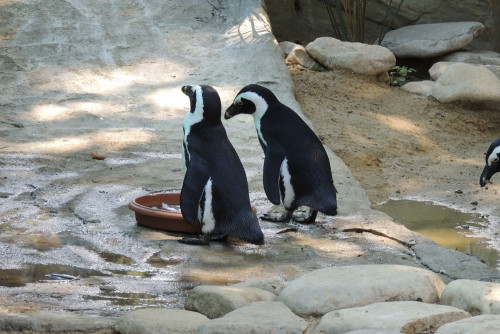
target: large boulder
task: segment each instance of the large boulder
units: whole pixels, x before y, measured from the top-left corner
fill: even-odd
[[[478,22],[452,22],[450,23],[418,24],[404,27],[388,32],[385,36],[381,44],[386,47],[394,53],[396,57],[403,58],[430,58],[435,57],[461,49],[467,45],[484,30],[484,26]]]
[[[222,334],[245,333],[273,334],[277,333],[284,334],[300,334],[305,333],[308,325],[306,321],[294,314],[282,302],[256,302],[231,312],[222,317],[203,324],[197,329],[196,334]]]
[[[274,293],[257,288],[240,286],[198,286],[190,291],[185,301],[185,309],[202,313],[211,319],[221,317],[230,312],[251,303],[259,301],[273,301],[277,299]]]
[[[282,301],[295,313],[301,315],[322,315],[334,310],[371,304],[386,301],[421,301],[431,303],[438,302],[442,291],[445,286],[440,277],[434,273],[420,268],[396,265],[359,265],[319,269],[306,274],[291,282],[284,288],[278,298]]]
[[[386,48],[381,46],[358,43],[343,42],[337,39],[329,37],[320,37],[307,45],[306,49],[310,56],[322,65],[330,69],[339,68],[347,69],[357,73],[369,75],[376,75],[388,71],[394,67],[396,63],[396,59],[392,53]]]
[[[433,330],[444,324],[470,317],[469,313],[454,307],[416,302],[398,302],[376,303],[362,307],[350,308],[334,311],[324,315],[315,330],[314,334],[338,334],[361,329],[381,329],[385,330],[389,329],[398,330],[402,333],[420,333]]]
[[[500,107],[500,80],[492,72],[485,68],[463,63],[457,63],[448,67],[444,73],[440,75],[438,79],[428,93],[442,103],[447,103],[461,101],[465,102],[482,104],[494,107]]]
[[[114,330],[121,334],[150,334],[159,333],[182,334],[189,334],[194,332],[202,324],[210,320],[207,317],[199,313],[183,310],[173,310],[149,308],[135,310],[128,313],[119,318],[114,327]]]
[[[490,314],[500,315],[500,283],[486,282],[471,280],[461,279],[450,282],[443,291],[441,301],[442,304],[453,306],[465,310],[473,315]]]

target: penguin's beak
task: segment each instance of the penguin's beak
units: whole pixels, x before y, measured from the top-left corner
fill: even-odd
[[[233,103],[226,111],[224,115],[224,117],[226,120],[229,119],[238,114],[241,112],[241,106]]]
[[[487,165],[486,165],[483,170],[480,177],[480,186],[483,187],[489,182],[491,178],[496,172],[494,169]]]
[[[181,89],[184,94],[188,96],[194,95],[193,94],[193,87],[188,85],[186,85],[181,88]]]

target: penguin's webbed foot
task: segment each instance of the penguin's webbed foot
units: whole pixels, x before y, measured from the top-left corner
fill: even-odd
[[[306,216],[299,215],[295,215],[293,216],[293,220],[298,223],[305,224],[311,224],[315,222],[317,215],[318,211],[314,209],[310,208],[312,209],[309,209],[309,214]]]
[[[208,245],[211,239],[211,235],[209,234],[204,234],[197,238],[193,238],[189,237],[183,238],[178,240],[179,243],[194,245]]]
[[[283,223],[287,223],[291,220],[293,215],[293,211],[291,211],[285,210],[285,211],[278,215],[262,214],[264,215],[260,216],[261,219],[267,221]]]

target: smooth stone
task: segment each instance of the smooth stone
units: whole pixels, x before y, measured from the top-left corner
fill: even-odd
[[[429,70],[430,77],[434,80],[437,80],[441,74],[445,72],[448,67],[452,65],[458,63],[456,62],[438,62],[434,64],[433,64]],[[476,66],[484,67],[485,68],[489,70],[499,79],[500,79],[500,65],[481,65],[477,64]]]
[[[443,291],[441,299],[442,304],[459,308],[464,310],[473,315],[492,314],[500,315],[500,283],[486,282],[472,280],[461,279],[450,282]]]
[[[439,302],[439,298],[445,285],[438,275],[430,271],[415,267],[396,265],[357,265],[319,269],[306,274],[291,282],[283,290],[277,299],[283,302],[295,313],[299,315],[323,315],[334,310],[371,304],[378,302],[391,301],[416,300],[431,303]]]
[[[434,81],[429,80],[425,80],[423,81],[419,81],[409,82],[402,86],[401,89],[410,93],[425,96],[427,97],[431,88],[434,84]]]
[[[274,334],[304,334],[308,326],[307,322],[290,311],[283,303],[275,301],[276,302],[260,302],[252,303],[229,313],[222,317],[203,324],[198,329],[195,334],[222,334],[245,333]]]
[[[199,312],[212,319],[221,317],[230,312],[251,303],[259,301],[273,301],[278,298],[274,293],[260,289],[251,287],[221,286],[197,286],[189,292],[185,302],[185,309],[187,310]]]
[[[482,315],[478,316],[467,318],[446,324],[437,329],[434,334],[496,334],[500,333],[500,315]]]
[[[448,103],[458,101],[462,101],[476,103],[482,103],[493,105],[498,103],[497,107],[500,107],[500,81],[492,72],[485,68],[463,63],[457,63],[448,67],[444,73],[440,75],[438,79],[428,93],[442,103]]]
[[[393,52],[396,57],[403,58],[430,58],[435,57],[461,49],[469,44],[476,37],[484,31],[484,25],[478,22],[450,22],[446,23],[419,24],[407,26],[387,32],[381,44]]]
[[[328,37],[320,37],[307,45],[306,49],[310,56],[319,63],[329,69],[342,68],[350,70],[356,73],[368,75],[377,75],[383,72],[387,72],[395,66],[396,62],[395,56],[387,48],[377,45],[371,45],[360,43],[356,43],[344,42],[334,38]]]
[[[314,334],[338,334],[361,329],[368,329],[397,330],[403,333],[417,333],[434,330],[444,324],[466,318],[471,315],[460,309],[448,306],[408,301],[401,301],[399,302],[393,302],[377,303],[361,307],[342,309],[325,314],[316,328]]]
[[[205,316],[199,313],[185,310],[174,310],[150,308],[139,309],[126,314],[119,318],[114,327],[115,331],[122,334],[153,334],[157,333],[186,334],[193,333],[202,324],[210,320]]]

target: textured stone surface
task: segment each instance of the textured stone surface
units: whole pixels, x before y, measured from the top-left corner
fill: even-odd
[[[495,65],[500,66],[500,53],[492,51],[484,50],[472,50],[470,51],[462,51],[451,53],[445,56],[439,57],[439,61],[446,62],[461,62],[473,64],[486,65]]]
[[[450,282],[443,291],[442,295],[441,304],[453,306],[464,310],[473,315],[490,314],[495,314],[500,315],[500,283],[485,282],[461,279]]]
[[[222,334],[245,333],[274,334],[303,334],[308,326],[307,322],[294,314],[281,302],[256,302],[231,312],[220,318],[211,321],[200,326],[196,332],[198,334]]]
[[[289,283],[279,296],[279,300],[284,302],[295,313],[301,315],[322,315],[334,310],[371,304],[376,302],[391,301],[416,300],[432,303],[439,301],[439,297],[445,286],[440,277],[429,271],[420,268],[392,265],[360,265],[320,269],[311,272]]]
[[[441,74],[445,72],[448,67],[452,65],[458,63],[456,62],[438,62],[433,64],[429,70],[430,77],[434,80],[437,80]],[[489,70],[499,79],[500,79],[500,65],[482,65],[478,64],[475,66],[483,67]]]
[[[481,315],[460,320],[448,323],[438,328],[435,334],[498,334],[500,331],[500,315]]]
[[[384,47],[359,43],[355,43],[343,42],[334,38],[328,37],[320,37],[307,45],[306,49],[312,58],[322,65],[328,68],[344,68],[354,72],[369,75],[376,75],[380,73],[388,71],[396,64],[396,60],[394,56],[389,50]]]
[[[485,68],[463,63],[457,63],[448,67],[444,73],[440,76],[429,92],[436,99],[443,103],[448,103],[458,101],[463,101],[475,103],[484,103],[500,109],[500,81],[492,72]]]
[[[283,290],[286,285],[282,280],[275,279],[271,278],[263,279],[253,279],[249,280],[239,283],[232,285],[239,287],[250,287],[257,288],[271,292],[277,295]]]
[[[408,26],[393,30],[388,32],[382,42],[381,45],[386,47],[394,53],[396,57],[405,58],[431,58],[455,51],[461,49],[467,45],[484,30],[484,26],[478,22],[454,22],[450,23],[421,24]]]
[[[402,333],[419,333],[434,330],[444,324],[465,318],[471,316],[466,312],[454,307],[416,302],[403,302],[397,302],[377,303],[361,307],[344,309],[331,312],[324,315],[315,330],[315,334],[338,334],[360,329],[369,329],[398,330]]]
[[[202,313],[211,319],[220,317],[232,311],[251,303],[259,301],[273,301],[277,299],[274,293],[260,289],[251,287],[223,286],[198,286],[190,291],[185,301],[185,309]]]
[[[207,317],[199,313],[183,310],[172,310],[148,308],[144,309],[139,309],[126,314],[118,319],[114,327],[115,330],[121,334],[154,334],[158,333],[181,334],[187,334],[195,332],[198,327],[209,320]]]
[[[27,332],[31,331],[38,332],[48,332],[52,333],[69,332],[88,332],[111,328],[115,323],[116,319],[101,317],[89,317],[67,312],[47,312],[43,312],[15,314],[17,313],[0,313],[0,331],[6,331]]]
[[[475,49],[488,49],[493,50],[495,46],[500,52],[500,35],[497,30],[500,25],[500,17],[495,1],[462,0],[458,2],[454,0],[405,0],[401,8],[392,23],[390,29],[395,29],[413,24],[419,24],[466,21],[474,21],[483,23],[486,28],[485,32],[470,44]],[[265,0],[266,5],[272,23],[273,31],[279,40],[287,40],[296,41],[304,45],[319,37],[326,36],[334,36],[328,14],[321,2],[317,0],[286,1],[280,0]],[[386,17],[388,0],[367,0],[366,15],[365,43],[371,44],[379,37],[382,30],[387,23]],[[392,7],[398,6],[399,1],[392,1]],[[299,2],[299,9],[294,5]],[[390,12],[391,14],[395,12],[394,7]]]

